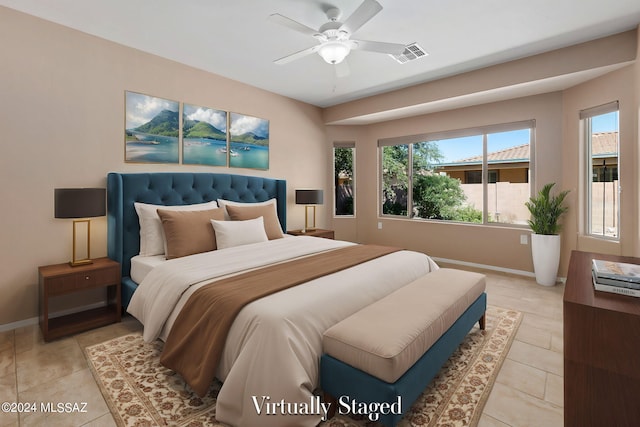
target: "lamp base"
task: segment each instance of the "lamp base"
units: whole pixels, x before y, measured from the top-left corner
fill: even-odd
[[[73,236],[72,259],[68,264],[73,267],[85,265],[92,264],[93,262],[91,258],[90,243],[90,224],[91,224],[89,219],[84,219],[80,220],[73,220]],[[86,223],[86,257],[82,259],[78,259],[78,256],[76,242],[78,233],[77,230],[79,224]],[[81,253],[81,256],[85,255]]]
[[[93,260],[91,259],[82,259],[84,260],[79,260],[69,261],[69,265],[72,267],[75,267],[84,265],[88,265],[93,263]]]
[[[306,205],[305,208],[305,226],[301,233],[304,233],[317,230],[316,229],[315,225],[316,215],[316,206],[314,205]],[[311,226],[310,227],[309,218],[309,210],[312,209],[313,213],[313,222]]]

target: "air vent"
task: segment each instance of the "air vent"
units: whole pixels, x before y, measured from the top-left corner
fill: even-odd
[[[416,43],[413,43],[406,46],[403,53],[399,55],[389,55],[393,58],[398,62],[402,64],[424,57],[428,56],[428,53],[424,50]]]

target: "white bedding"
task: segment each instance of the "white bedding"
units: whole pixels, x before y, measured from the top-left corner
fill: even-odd
[[[245,306],[238,315],[229,333],[217,375],[224,383],[217,400],[216,418],[222,422],[237,426],[316,426],[320,420],[320,415],[294,416],[258,415],[252,397],[261,400],[263,396],[269,397],[271,402],[309,403],[313,392],[318,386],[318,372],[319,358],[322,352],[322,335],[326,329],[367,305],[438,267],[428,256],[416,252],[400,251],[268,296]],[[217,278],[265,265],[348,245],[353,243],[304,236],[288,239],[281,239],[185,257],[167,261],[152,270],[142,282],[134,294],[128,310],[144,324],[144,334],[146,341],[166,337],[180,309],[198,286]]]
[[[141,283],[149,272],[154,268],[159,265],[167,261],[164,254],[160,255],[148,256],[143,256],[137,255],[131,258],[131,263],[130,276],[134,282]]]

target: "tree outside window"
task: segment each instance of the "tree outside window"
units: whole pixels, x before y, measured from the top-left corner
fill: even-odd
[[[354,191],[354,165],[355,143],[336,143],[334,146],[334,184],[335,216],[352,216],[355,214]]]

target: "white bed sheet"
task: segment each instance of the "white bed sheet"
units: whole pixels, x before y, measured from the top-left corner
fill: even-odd
[[[130,276],[135,283],[141,283],[150,271],[157,266],[167,261],[165,254],[149,256],[143,256],[137,255],[131,258]],[[291,238],[295,236],[286,234],[282,234],[284,238]]]
[[[131,258],[131,263],[130,276],[134,282],[141,283],[150,271],[157,266],[167,261],[165,255],[163,254],[161,255],[147,256],[143,256],[137,255]]]
[[[217,375],[224,383],[217,400],[216,418],[220,421],[234,426],[316,426],[320,421],[320,415],[294,416],[259,415],[256,411],[252,398],[266,396],[273,402],[309,403],[319,380],[319,359],[322,352],[322,336],[324,331],[355,312],[438,267],[428,256],[417,252],[400,251],[268,296],[245,306],[238,315],[229,333]],[[213,277],[223,277],[219,272],[226,271],[225,275],[237,273],[243,263],[238,260],[238,254],[243,254],[250,268],[256,268],[264,258],[277,262],[351,244],[351,243],[301,236],[294,239],[281,239],[247,246],[232,253],[225,251],[214,251],[211,255],[190,257],[174,264],[176,270],[185,269],[194,283],[170,294],[179,294],[174,304],[167,304],[167,289],[174,280],[174,268],[165,263],[148,276],[133,296],[129,311],[145,325],[146,339],[155,336],[166,338],[179,311],[191,294],[210,279],[195,279],[207,275]],[[170,306],[159,330],[156,317],[159,307]],[[148,284],[153,281],[158,282],[157,287]],[[234,261],[239,266],[229,267]],[[154,304],[150,300],[161,300]]]

